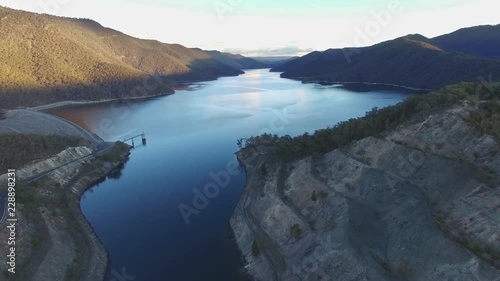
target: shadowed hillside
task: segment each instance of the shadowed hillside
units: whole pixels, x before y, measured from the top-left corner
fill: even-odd
[[[0,7],[0,51],[4,54],[0,59],[0,107],[10,107],[24,105],[36,105],[49,101],[65,99],[94,99],[132,96],[135,94],[125,93],[136,87],[148,88],[146,95],[153,95],[171,93],[170,85],[177,82],[215,79],[221,76],[230,76],[242,74],[242,72],[214,59],[208,54],[200,50],[190,49],[177,44],[167,44],[151,40],[141,40],[102,26],[98,23],[87,19],[72,19],[32,13]],[[160,86],[149,89],[143,79],[152,75],[162,77]],[[17,95],[22,95],[23,103],[18,102]],[[55,97],[51,96],[55,91]]]
[[[351,82],[376,83],[392,84],[425,89],[435,89],[462,81],[477,81],[478,77],[491,77],[498,79],[500,75],[500,60],[479,57],[459,52],[445,50],[433,44],[431,40],[419,34],[406,36],[393,40],[384,42],[373,46],[362,48],[330,49],[323,52],[314,52],[274,68],[271,70],[283,72],[282,77],[310,81]]]
[[[472,55],[483,57],[500,58],[500,25],[487,25],[483,26],[480,26],[461,29],[452,33],[440,36],[432,39],[433,43],[441,48],[448,50],[466,53]]]

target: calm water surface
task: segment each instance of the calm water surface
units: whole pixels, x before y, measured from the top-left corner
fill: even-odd
[[[383,107],[397,103],[410,94],[401,90],[377,90],[358,92],[349,91],[337,85],[303,84],[294,80],[281,79],[277,73],[270,73],[266,70],[252,70],[239,77],[222,78],[216,81],[199,83],[190,86],[190,90],[179,91],[173,95],[130,104],[105,104],[56,110],[51,113],[68,119],[97,133],[107,140],[114,141],[145,132],[147,137],[147,146],[137,145],[120,174],[92,188],[82,196],[81,208],[109,252],[111,260],[111,269],[135,277],[134,281],[229,281],[236,280],[238,270],[241,266],[239,256],[231,242],[228,221],[243,189],[245,181],[244,171],[238,166],[239,174],[230,177],[229,184],[196,215],[190,215],[188,225],[178,209],[180,204],[193,207],[194,188],[202,191],[205,185],[214,181],[210,174],[225,171],[228,163],[235,163],[236,139],[266,132],[292,136],[321,129],[347,119],[363,115],[373,107]],[[111,270],[109,280],[119,280]]]

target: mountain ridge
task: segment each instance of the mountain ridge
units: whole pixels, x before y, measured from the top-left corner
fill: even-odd
[[[485,25],[472,27],[462,28],[456,31],[436,37],[432,39],[433,43],[441,47],[441,48],[464,53],[481,57],[492,58],[500,58],[500,39],[500,24],[496,25]]]
[[[443,44],[436,44],[433,39],[427,38],[419,34],[410,34],[391,40],[382,42],[371,46],[358,48],[329,49],[322,52],[316,51],[272,69],[270,71],[282,72],[281,77],[307,81],[353,82],[368,83],[377,83],[399,85],[415,88],[428,89],[436,89],[450,84],[454,84],[463,81],[474,81],[481,77],[489,77],[500,78],[500,60],[493,57],[479,57],[471,53],[460,52],[443,47]],[[498,46],[500,50],[500,40]]]
[[[230,66],[233,68],[242,70],[249,69],[255,69],[270,68],[270,65],[242,55],[238,54],[233,54],[225,52],[214,50],[201,50],[212,56],[216,60],[220,62]]]
[[[6,55],[0,58],[0,70],[3,74],[0,78],[0,104],[5,108],[12,108],[22,106],[35,106],[65,100],[95,100],[153,96],[173,93],[172,85],[189,81],[213,80],[223,76],[235,76],[245,73],[233,64],[229,65],[218,59],[214,55],[199,49],[191,49],[178,44],[169,44],[154,40],[136,38],[119,31],[106,27],[91,19],[79,19],[32,13],[0,6],[0,51]],[[251,59],[243,57],[237,57],[249,64]],[[261,65],[255,61],[257,67]]]

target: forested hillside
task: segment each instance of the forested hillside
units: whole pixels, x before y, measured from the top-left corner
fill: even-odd
[[[239,75],[243,72],[214,59],[211,55],[200,50],[187,48],[177,44],[167,44],[152,40],[141,40],[102,26],[93,20],[66,18],[37,14],[0,7],[0,80],[0,107],[9,108],[20,106],[29,106],[64,100],[94,100],[172,93],[171,84],[183,81],[209,80],[224,76]],[[144,82],[152,74],[162,79],[149,79]]]
[[[486,25],[484,26],[480,26],[461,29],[451,33],[433,38],[432,41],[435,45],[447,50],[461,52],[476,56],[494,58],[500,58],[500,25]]]
[[[330,49],[323,52],[314,52],[272,69],[271,71],[284,72],[281,77],[310,81],[351,82],[392,84],[425,89],[437,89],[444,86],[464,81],[477,81],[479,77],[496,79],[500,79],[500,59],[474,55],[481,52],[486,54],[488,50],[500,50],[500,41],[496,41],[487,33],[476,33],[476,46],[459,43],[460,33],[436,39],[441,45],[437,46],[433,40],[417,34],[405,36],[368,47],[360,48]],[[460,50],[470,49],[469,53]],[[480,40],[479,37],[488,39]],[[449,48],[440,47],[442,45]]]

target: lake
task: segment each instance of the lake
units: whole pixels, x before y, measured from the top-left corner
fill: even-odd
[[[279,78],[279,73],[272,73],[267,70],[251,70],[238,77],[228,77],[209,82],[195,83],[173,95],[137,102],[111,103],[53,110],[51,113],[72,121],[94,132],[109,141],[121,140],[145,132],[148,142],[144,147],[137,138],[128,162],[121,171],[86,192],[82,197],[81,208],[110,254],[111,261],[109,281],[133,280],[138,281],[228,281],[237,280],[238,271],[242,266],[239,255],[232,241],[228,223],[245,183],[245,173],[237,163],[234,153],[238,150],[237,139],[264,133],[293,136],[334,125],[340,121],[361,116],[374,107],[382,108],[399,102],[412,93],[402,89],[369,88],[357,91],[337,85],[304,84],[297,81]],[[202,193],[207,185],[210,197],[193,201],[196,194]],[[121,279],[115,274],[123,272],[135,279]]]

